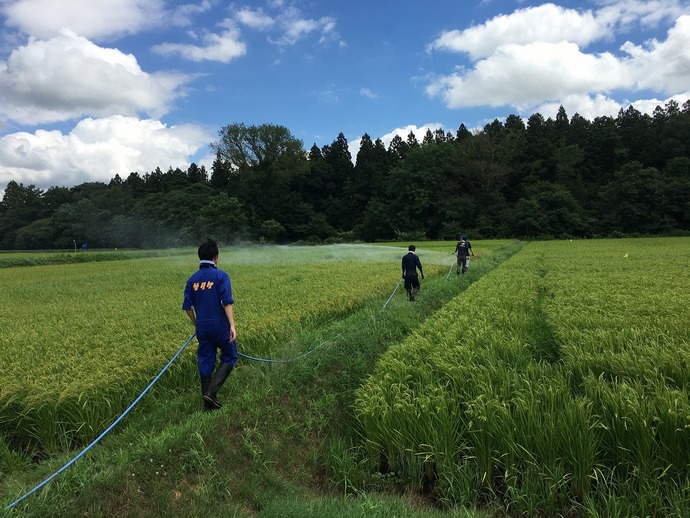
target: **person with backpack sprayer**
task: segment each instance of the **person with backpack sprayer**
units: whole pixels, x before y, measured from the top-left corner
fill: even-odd
[[[404,286],[408,296],[408,301],[414,301],[417,293],[420,287],[420,283],[417,271],[418,268],[422,279],[424,279],[423,271],[420,259],[415,253],[416,248],[414,244],[408,246],[408,253],[403,256],[401,264],[402,268],[402,277],[405,282]]]
[[[455,251],[453,253],[457,255],[457,275],[463,274],[467,272],[469,265],[469,255],[475,256],[470,243],[467,239],[465,235],[460,235],[460,240],[456,245]]]
[[[199,268],[188,280],[185,286],[182,308],[195,326],[198,343],[197,356],[202,396],[206,411],[212,411],[223,407],[215,396],[232,371],[238,359],[231,281],[228,274],[217,268],[219,251],[215,241],[208,239],[198,249],[200,264]],[[217,350],[220,350],[220,363],[215,371]]]

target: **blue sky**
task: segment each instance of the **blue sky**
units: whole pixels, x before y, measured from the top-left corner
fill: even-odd
[[[44,188],[110,180],[117,173],[124,179],[132,170],[143,174],[159,167],[186,167],[193,161],[210,169],[209,143],[217,139],[219,129],[231,123],[284,125],[307,149],[332,143],[342,131],[355,157],[360,137],[365,133],[387,145],[396,133],[404,137],[412,131],[421,137],[429,127],[455,132],[462,122],[471,130],[514,113],[526,119],[535,112],[552,118],[561,104],[569,116],[577,113],[589,119],[603,115],[614,115],[631,104],[646,114],[673,98],[681,104],[690,98],[690,3],[686,0],[562,0],[554,2],[479,0],[356,0],[349,2],[271,0],[250,2],[141,0],[0,0],[0,194],[10,179]]]

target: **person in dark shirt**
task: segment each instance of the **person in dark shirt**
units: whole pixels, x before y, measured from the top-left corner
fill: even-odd
[[[218,401],[216,395],[233,369],[238,359],[231,282],[228,274],[217,268],[219,251],[215,241],[208,239],[198,249],[200,264],[199,268],[188,280],[185,286],[182,308],[195,326],[198,343],[197,356],[202,396],[206,410],[216,410],[222,406]],[[220,363],[214,373],[218,349],[220,352]]]
[[[405,282],[404,286],[408,295],[408,299],[413,302],[420,287],[420,283],[417,271],[418,268],[423,280],[424,276],[421,262],[419,258],[415,253],[416,248],[414,244],[413,244],[408,247],[408,253],[403,256],[402,261],[402,277]]]
[[[467,272],[469,265],[469,254],[474,255],[470,242],[467,240],[465,235],[460,235],[460,241],[457,242],[456,247],[454,252],[457,256],[457,268],[456,272],[458,275],[462,273],[463,274]]]

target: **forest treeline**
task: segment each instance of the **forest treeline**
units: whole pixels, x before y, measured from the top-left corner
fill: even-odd
[[[528,239],[630,236],[690,233],[690,100],[681,105],[671,101],[648,116],[630,106],[615,117],[602,116],[590,121],[576,114],[570,119],[561,106],[554,120],[535,113],[526,122],[515,114],[488,124],[480,131],[470,132],[462,123],[456,133],[428,130],[421,143],[411,132],[406,139],[396,136],[387,147],[365,133],[354,161],[342,132],[330,145],[312,147],[308,152],[285,126],[231,124],[219,130],[219,140],[210,144],[216,156],[210,171],[193,163],[185,171],[179,168],[115,176],[109,183],[91,182],[68,188],[57,186],[44,190],[10,180],[0,203],[0,249],[61,249],[87,242],[90,247],[148,248],[194,244],[207,235],[226,243],[237,239],[270,242],[323,242],[392,240],[454,239],[461,232],[475,238],[523,237]]]

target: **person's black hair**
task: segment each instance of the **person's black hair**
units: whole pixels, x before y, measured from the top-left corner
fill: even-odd
[[[415,251],[416,249],[415,245],[414,244],[411,244],[410,246],[409,244],[408,251]]]
[[[215,241],[207,237],[207,240],[199,246],[198,251],[198,256],[200,260],[213,260],[219,253],[217,245]]]

